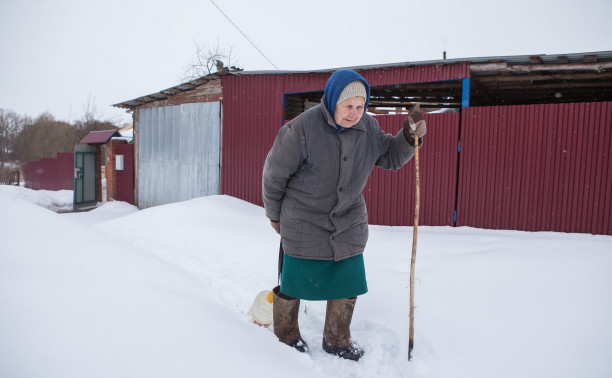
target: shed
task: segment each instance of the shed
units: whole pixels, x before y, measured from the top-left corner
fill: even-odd
[[[586,53],[472,58],[348,67],[361,73],[372,86],[369,112],[376,116],[383,130],[393,133],[399,130],[409,107],[417,101],[427,113],[428,133],[422,153],[421,224],[513,229],[535,231],[540,230],[612,234],[612,152],[612,51]],[[306,109],[319,103],[326,80],[336,69],[305,71],[243,71],[224,68],[218,72],[162,91],[114,105],[133,111],[136,164],[136,202],[140,208],[211,194],[226,194],[261,205],[261,178],[263,163],[280,126]],[[395,174],[375,169],[364,192],[371,224],[411,225],[413,204],[412,163]]]

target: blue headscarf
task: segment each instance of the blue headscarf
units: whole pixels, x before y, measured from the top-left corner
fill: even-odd
[[[346,69],[342,69],[333,73],[328,80],[324,90],[324,104],[334,118],[337,100],[344,89],[350,82],[358,80],[364,84],[366,90],[367,96],[365,100],[365,108],[367,109],[370,97],[370,87],[366,80],[361,75],[354,71]]]

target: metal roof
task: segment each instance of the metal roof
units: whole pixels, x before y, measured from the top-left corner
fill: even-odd
[[[410,61],[394,63],[345,67],[334,68],[315,70],[291,71],[269,70],[232,72],[232,75],[280,74],[319,73],[329,73],[334,72],[340,69],[364,70],[405,66],[434,65],[468,62],[474,64],[501,62],[505,62],[509,64],[531,64],[538,58],[542,60],[542,63],[551,64],[556,64],[565,63],[566,58],[568,63],[580,63],[584,61],[585,57],[591,56],[599,62],[608,61],[612,61],[612,51],[608,51],[577,53],[548,55],[544,54],[509,56],[474,57],[468,58],[444,59],[439,60],[419,61]]]
[[[231,71],[227,68],[223,68],[221,71],[198,78],[158,92],[120,103],[114,104],[111,106],[128,109],[131,109],[153,102],[167,99],[177,94],[194,90],[212,81],[220,79],[223,76],[231,73],[238,72],[238,70]]]
[[[79,142],[81,144],[104,144],[108,142],[111,138],[116,137],[122,137],[117,130],[107,130],[105,131],[92,131]]]
[[[224,68],[220,71],[155,93],[112,105],[119,108],[132,109],[157,101],[166,99],[177,94],[194,90],[226,75],[240,76],[251,75],[329,74],[343,68],[351,69],[356,71],[399,67],[433,65],[445,65],[469,62],[471,75],[474,79],[483,78],[486,82],[475,82],[476,92],[480,87],[480,93],[489,94],[500,89],[500,82],[517,79],[516,85],[525,86],[540,82],[544,85],[551,85],[552,81],[566,85],[574,79],[579,86],[587,80],[589,88],[594,85],[598,85],[600,89],[595,96],[601,97],[603,92],[607,98],[612,78],[612,51],[591,52],[548,55],[544,54],[528,55],[479,57],[394,63],[311,70],[296,71],[280,70],[244,71],[237,69]],[[586,72],[600,74],[606,70],[604,81],[601,77],[577,78],[552,76],[561,73],[573,74]],[[533,93],[537,98],[548,97],[554,91],[548,89],[546,93]],[[536,73],[542,74],[536,78],[528,75]],[[521,94],[513,95],[517,98],[525,96]],[[510,87],[506,85],[502,90]],[[551,75],[543,78],[542,75]]]

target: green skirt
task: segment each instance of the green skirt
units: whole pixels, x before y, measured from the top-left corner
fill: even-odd
[[[366,279],[364,262],[362,254],[341,261],[301,259],[284,254],[280,291],[289,296],[306,300],[331,300],[349,298],[364,294],[368,291]]]

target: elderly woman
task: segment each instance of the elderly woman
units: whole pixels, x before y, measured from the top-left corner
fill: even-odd
[[[367,292],[363,254],[368,237],[367,211],[362,192],[374,166],[392,170],[400,169],[414,154],[415,133],[421,142],[426,130],[424,118],[417,108],[410,112],[403,129],[395,135],[383,133],[376,119],[365,113],[370,97],[370,86],[362,76],[352,70],[339,70],[332,75],[327,82],[321,104],[305,112],[282,127],[266,159],[263,172],[263,197],[266,214],[272,226],[281,236],[281,247],[284,252],[280,285],[273,289],[273,311],[274,331],[279,340],[303,352],[307,352],[308,346],[301,337],[298,325],[299,300],[327,300],[327,308],[322,344],[325,351],[356,362],[363,354],[363,350],[351,340],[350,325],[357,296]]]

